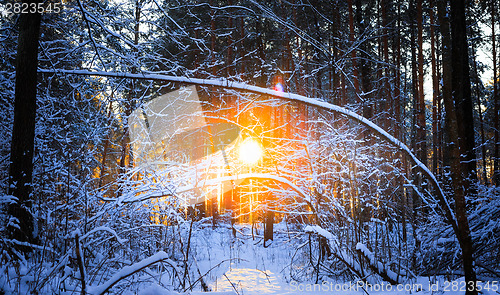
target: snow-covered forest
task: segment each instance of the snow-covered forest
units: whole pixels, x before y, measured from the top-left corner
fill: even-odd
[[[441,294],[500,294],[500,84],[500,21],[498,1],[434,0],[277,0],[1,0],[0,11],[0,294],[265,294]]]

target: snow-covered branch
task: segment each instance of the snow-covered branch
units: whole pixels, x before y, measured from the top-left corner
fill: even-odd
[[[113,276],[104,283],[100,285],[96,286],[92,286],[87,289],[90,294],[104,294],[117,283],[121,280],[134,274],[156,263],[161,262],[166,262],[175,268],[175,263],[168,258],[168,254],[162,251],[160,251],[154,255],[144,259],[132,265],[124,267],[113,275]]]
[[[453,226],[456,232],[458,228],[456,219],[446,198],[444,192],[435,176],[412,152],[406,145],[374,123],[360,115],[347,109],[321,100],[317,98],[311,98],[301,95],[292,93],[282,92],[251,85],[244,83],[232,81],[225,79],[202,79],[178,76],[174,76],[151,73],[146,73],[136,74],[116,72],[96,72],[85,70],[65,70],[39,69],[39,73],[61,73],[75,75],[95,76],[121,78],[154,80],[181,83],[203,86],[213,86],[241,91],[249,92],[262,95],[267,95],[316,107],[342,114],[355,121],[367,127],[394,146],[400,150],[411,159],[414,164],[426,175],[436,189],[442,210],[443,210],[447,219]]]

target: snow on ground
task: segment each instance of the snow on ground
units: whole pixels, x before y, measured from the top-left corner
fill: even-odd
[[[319,227],[290,228],[285,224],[275,224],[274,240],[263,247],[263,229],[257,225],[253,230],[251,225],[236,225],[237,233],[235,238],[227,225],[221,225],[213,230],[210,224],[200,228],[192,228],[189,274],[186,283],[198,281],[189,292],[180,293],[164,289],[171,287],[171,278],[167,275],[159,275],[157,284],[151,284],[151,276],[154,272],[152,267],[138,288],[130,289],[120,294],[131,295],[136,293],[140,295],[201,295],[205,294],[224,295],[250,295],[281,294],[285,295],[314,294],[374,295],[383,294],[405,295],[410,294],[464,294],[467,287],[463,278],[449,282],[443,276],[435,278],[419,277],[415,280],[396,286],[383,282],[368,286],[360,281],[337,281],[324,277],[319,277],[319,284],[314,284],[315,273],[311,273],[308,251],[307,236],[306,232],[315,232],[331,238],[334,236]],[[173,261],[169,260],[166,252],[160,252],[129,266],[124,267],[99,286],[88,286],[89,294],[97,294],[127,275],[145,267],[153,265],[159,260],[166,261],[171,265],[176,265]],[[481,294],[490,295],[500,295],[500,282],[481,282]],[[18,293],[28,294],[28,283],[34,279],[27,275],[28,270],[20,267],[19,272],[22,277]],[[8,284],[5,278],[0,277],[0,285],[7,294],[14,293],[14,286]],[[359,243],[357,248],[362,250],[368,257],[372,257],[371,251]],[[201,276],[211,292],[203,292],[199,280]],[[12,268],[11,278],[17,276]],[[66,286],[66,290],[72,290],[71,286]],[[62,294],[75,294],[70,291]]]
[[[259,228],[254,229],[254,234],[252,238],[252,228],[248,225],[237,226],[237,239],[233,238],[230,229],[225,228],[218,230],[205,229],[202,233],[206,247],[198,253],[201,258],[198,262],[202,274],[222,261],[227,261],[215,270],[213,274],[207,277],[207,283],[213,292],[235,292],[247,294],[259,294],[263,293],[270,294],[280,292],[284,286],[284,265],[289,264],[293,249],[292,245],[286,243],[285,237],[281,237],[281,243],[270,243],[267,248],[264,248],[262,239],[263,229]]]
[[[311,282],[304,282],[298,283],[290,278],[290,262],[293,255],[299,255],[297,239],[285,232],[285,224],[277,224],[275,228],[275,240],[266,247],[263,246],[262,236],[263,232],[262,228],[258,228],[252,237],[251,225],[239,225],[236,239],[232,237],[231,229],[224,227],[213,229],[209,227],[193,231],[192,244],[193,254],[196,258],[196,263],[201,274],[209,273],[205,276],[205,282],[211,290],[209,294],[226,295],[251,295],[274,294],[292,295],[303,294],[343,294],[347,295],[386,294],[402,295],[411,294],[464,294],[463,289],[465,285],[463,278],[447,283],[444,278],[438,278],[437,284],[434,279],[429,284],[429,278],[420,277],[412,282],[396,286],[385,283],[369,286],[362,286],[360,282],[348,282],[326,281],[315,284]],[[142,290],[139,295],[178,295],[179,293],[167,291],[159,286],[153,285]],[[497,282],[496,288],[489,284],[488,290],[483,290],[483,294],[499,294]],[[202,292],[199,283],[192,291],[185,294],[198,295],[207,294]],[[193,278],[198,278],[197,273],[193,273]]]
[[[281,283],[276,274],[271,271],[240,267],[234,267],[224,274],[224,276],[220,279],[211,284],[212,290],[219,291],[233,291],[234,289],[239,290],[250,290],[254,293],[265,293],[267,294],[280,292],[282,288]]]

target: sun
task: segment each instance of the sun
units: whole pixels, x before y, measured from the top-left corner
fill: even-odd
[[[258,142],[253,139],[249,138],[245,140],[244,140],[242,144],[240,145],[239,150],[239,159],[243,162],[250,165],[256,164],[261,158],[263,153],[263,150],[259,142]]]

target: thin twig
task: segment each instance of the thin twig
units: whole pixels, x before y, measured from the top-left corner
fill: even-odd
[[[80,277],[82,285],[81,293],[82,295],[86,295],[86,288],[85,271],[83,259],[81,253],[81,245],[79,239],[79,235],[77,234],[75,235],[76,251],[77,259],[80,275]]]
[[[228,280],[232,287],[238,295],[239,295],[239,293],[234,285],[229,279],[226,275],[225,273],[224,276],[227,280]]]
[[[100,55],[97,45],[92,35],[91,28],[84,8],[80,0],[78,0],[78,2],[80,9],[82,13],[83,19],[85,20],[88,31],[89,37],[90,38],[97,55],[102,64],[105,71],[107,71],[106,68],[106,66],[101,56]]]

